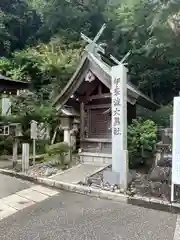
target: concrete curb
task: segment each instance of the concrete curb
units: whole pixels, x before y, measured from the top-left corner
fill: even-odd
[[[12,170],[0,169],[0,173],[18,178],[36,183],[47,186],[67,191],[69,191],[81,194],[104,199],[113,200],[119,202],[123,202],[129,204],[157,210],[175,213],[180,213],[180,204],[178,203],[172,203],[160,199],[152,198],[137,196],[131,197],[123,194],[105,191],[103,190],[81,185],[62,182],[46,178],[28,176],[27,174],[21,173],[16,172]]]
[[[0,169],[0,173],[6,175],[12,176],[18,178],[36,183],[40,183],[39,184],[48,186],[67,191],[69,191],[85,195],[93,196],[94,197],[118,201],[121,202],[127,202],[127,197],[123,194],[116,193],[112,192],[108,192],[103,190],[97,189],[91,187],[68,183],[54,180],[48,178],[34,177],[28,176],[27,174],[16,172],[12,170]]]

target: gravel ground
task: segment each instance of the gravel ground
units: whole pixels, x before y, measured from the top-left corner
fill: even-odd
[[[142,172],[136,172],[136,175],[131,184],[126,194],[131,195],[131,196],[136,194],[138,195],[150,197],[154,197],[159,198],[163,200],[170,200],[170,192],[171,194],[170,187],[171,187],[168,181],[152,181],[151,178],[150,173],[148,174],[141,171]],[[90,177],[83,183],[81,182],[80,184],[88,185],[97,188],[101,188],[101,189],[113,192],[120,192],[120,190],[117,185],[111,185],[107,182],[104,181],[103,176],[103,172],[106,170],[111,170],[111,166],[107,167],[109,168],[106,168],[100,172]]]
[[[36,161],[36,165],[34,166],[32,166],[32,161],[30,161],[31,166],[29,168],[27,172],[28,175],[34,177],[48,177],[61,173],[67,169],[68,169],[75,165],[79,164],[79,159],[77,155],[76,154],[72,156],[72,161],[69,166],[63,166],[57,163],[56,160],[53,160],[41,162],[37,160]],[[21,162],[18,162],[14,168],[13,169],[12,161],[5,159],[7,160],[0,160],[0,168],[9,169],[19,172],[23,171],[22,170],[22,167]],[[42,161],[43,157],[41,160]],[[6,157],[7,159],[7,156]]]

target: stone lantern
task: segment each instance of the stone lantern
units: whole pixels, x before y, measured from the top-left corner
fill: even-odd
[[[70,146],[71,144],[70,130],[71,128],[71,118],[70,120],[69,116],[62,116],[61,119],[61,128],[63,129],[64,133],[64,142],[68,143]]]
[[[72,130],[76,133],[78,133],[79,129],[79,127],[80,121],[78,119],[74,119],[73,121]]]
[[[79,120],[75,119],[74,119],[72,123],[71,138],[71,145],[73,150],[76,150],[76,139],[79,129],[79,122],[80,124]]]

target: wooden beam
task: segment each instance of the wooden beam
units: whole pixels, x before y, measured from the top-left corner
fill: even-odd
[[[102,86],[101,81],[98,86],[98,94],[101,95],[102,93]]]
[[[97,109],[108,108],[112,107],[111,106],[110,102],[109,104],[105,104],[93,105],[86,105],[85,108],[88,109]]]
[[[112,141],[112,139],[104,138],[85,138],[80,140],[83,142],[95,142],[100,143],[98,142],[103,143],[111,143]]]
[[[111,94],[109,93],[104,93],[106,94],[101,94],[93,95],[88,98],[91,100],[102,99],[107,98],[111,98]]]

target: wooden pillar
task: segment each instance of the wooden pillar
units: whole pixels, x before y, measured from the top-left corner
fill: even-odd
[[[80,138],[81,140],[84,139],[84,129],[85,125],[84,118],[85,113],[84,108],[84,102],[81,102],[80,107]]]

